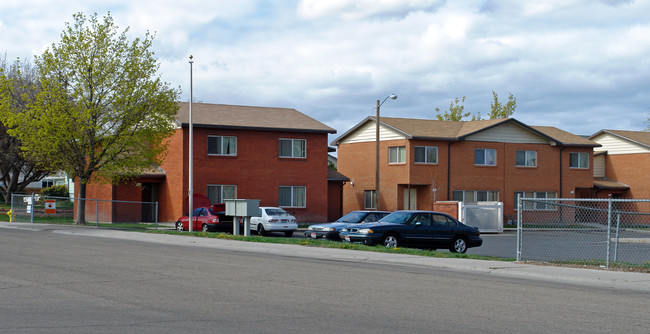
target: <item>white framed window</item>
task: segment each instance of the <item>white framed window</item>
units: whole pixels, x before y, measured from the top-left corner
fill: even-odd
[[[460,201],[468,203],[485,202],[494,202],[499,201],[499,191],[467,190],[454,190],[452,194],[453,201]]]
[[[557,198],[557,192],[533,191],[528,191],[524,192],[518,191],[514,193],[514,209],[518,211],[518,197],[521,196],[521,198],[537,198],[541,199],[552,198]],[[555,210],[555,205],[551,205],[547,202],[541,202],[526,201],[524,204],[524,210]]]
[[[480,166],[496,166],[496,160],[497,154],[496,149],[489,149],[475,148],[475,165]]]
[[[414,163],[419,163],[438,164],[438,147],[434,146],[415,146],[414,151]]]
[[[376,199],[376,194],[375,190],[365,190],[364,193],[364,209],[376,209],[376,203],[375,205]]]
[[[224,199],[236,199],[236,185],[207,185],[207,196],[212,204],[224,203]]]
[[[208,155],[237,156],[237,137],[233,136],[214,136],[208,135]]]
[[[516,166],[519,167],[537,167],[537,151],[520,150],[516,150]]]
[[[41,180],[41,188],[46,188],[50,187],[54,185],[54,181],[51,179],[45,179]]]
[[[279,156],[285,158],[306,158],[306,139],[279,139]]]
[[[405,146],[397,146],[393,147],[389,147],[389,164],[400,163],[405,163],[406,161],[406,151]]]
[[[278,206],[283,207],[306,207],[306,186],[279,186],[279,202]]]
[[[588,153],[582,152],[571,152],[570,155],[570,168],[574,168],[587,169],[589,168],[589,157]]]

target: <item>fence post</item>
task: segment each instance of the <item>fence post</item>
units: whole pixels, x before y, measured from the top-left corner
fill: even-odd
[[[32,193],[30,197],[31,203],[31,216],[30,214],[31,219],[31,223],[34,223],[34,219],[35,205],[34,193]]]
[[[11,203],[10,214],[11,212],[10,218],[10,222],[12,222],[15,220],[13,219],[14,213],[14,193],[11,193]]]
[[[614,262],[617,262],[617,254],[619,241],[620,221],[621,217],[621,213],[619,211],[617,214],[617,220],[616,233],[614,248],[614,259],[613,257]]]
[[[157,232],[158,228],[158,201],[156,201],[155,204],[155,229]]]
[[[521,244],[522,222],[522,212],[523,208],[522,203],[521,194],[517,194],[517,209],[518,207],[517,214],[517,233],[516,240],[517,244],[516,257],[516,261],[521,261]]]
[[[607,249],[606,268],[609,268],[610,264],[610,257],[611,237],[611,228],[612,202],[612,198],[608,199],[608,214],[607,221],[608,225],[607,232]]]
[[[96,214],[95,212],[96,220],[96,227],[98,227],[98,202],[99,202],[96,198],[95,203],[96,201]]]

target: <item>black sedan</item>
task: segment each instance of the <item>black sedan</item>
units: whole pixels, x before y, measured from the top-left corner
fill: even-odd
[[[409,246],[433,249],[447,248],[452,252],[465,253],[468,248],[482,246],[482,241],[478,228],[466,225],[443,213],[431,211],[396,211],[383,218],[376,223],[357,224],[348,226],[341,231],[340,238],[344,241],[371,245],[380,244],[392,248],[404,246]]]
[[[326,238],[330,240],[340,240],[339,235],[342,228],[354,224],[369,222],[376,222],[390,213],[385,211],[353,211],[331,223],[311,225],[304,233],[306,237],[315,239],[320,238]]]

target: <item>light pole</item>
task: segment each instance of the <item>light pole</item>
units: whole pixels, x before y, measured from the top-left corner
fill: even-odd
[[[188,180],[189,184],[188,189],[188,205],[189,209],[188,216],[188,229],[191,233],[193,230],[193,134],[192,111],[193,87],[193,78],[192,71],[193,61],[193,57],[191,54],[189,58],[190,70],[190,88],[189,111],[189,162],[188,166],[189,172]]]
[[[379,159],[380,153],[380,108],[387,99],[390,98],[393,100],[397,99],[397,96],[394,94],[390,94],[392,95],[387,96],[383,101],[377,100],[376,115],[376,166],[375,189],[375,199],[376,205],[375,203],[376,210],[380,210],[380,192],[379,188],[380,184],[380,157]]]

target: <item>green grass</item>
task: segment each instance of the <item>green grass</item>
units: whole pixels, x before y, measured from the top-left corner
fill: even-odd
[[[561,261],[549,261],[548,263],[553,265],[582,267],[598,269],[606,268],[607,264],[605,260],[563,260]],[[645,272],[650,273],[650,262],[645,262],[640,264],[636,263],[622,262],[618,262],[610,261],[609,265],[609,269],[613,269],[629,271],[640,272]]]
[[[516,259],[501,258],[469,254],[463,254],[425,250],[410,248],[388,248],[381,246],[372,246],[319,239],[286,238],[280,237],[267,237],[254,235],[250,236],[233,235],[225,233],[199,232],[181,232],[170,230],[147,230],[148,233],[153,233],[175,235],[188,235],[196,237],[200,237],[255,242],[283,244],[291,244],[312,247],[334,248],[387,253],[392,253],[445,258],[462,258],[482,260],[494,260],[511,262]]]

